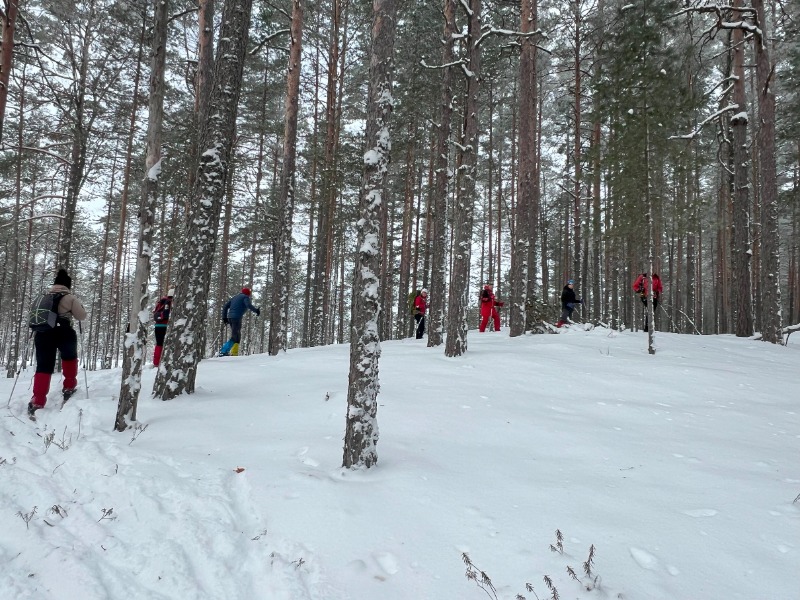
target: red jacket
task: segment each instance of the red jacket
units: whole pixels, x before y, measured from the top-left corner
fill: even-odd
[[[495,296],[491,288],[487,286],[485,286],[480,295],[480,311],[482,316],[490,315],[496,306],[500,307],[504,306],[504,303],[496,300]]]
[[[415,310],[418,314],[425,315],[428,304],[427,303],[427,297],[423,297],[421,294],[416,296],[414,302]]]
[[[642,297],[646,296],[650,287],[650,278],[645,276],[644,274],[640,274],[632,286],[633,290]],[[653,274],[653,290],[654,298],[658,299],[663,291],[663,285],[658,274]]]

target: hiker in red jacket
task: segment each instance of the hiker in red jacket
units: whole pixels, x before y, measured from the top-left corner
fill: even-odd
[[[645,308],[644,317],[644,331],[647,332],[649,323],[648,322],[647,299],[650,288],[650,279],[647,273],[642,273],[635,281],[632,286],[634,290],[640,298]],[[653,273],[652,280],[652,288],[653,306],[654,314],[658,307],[660,296],[663,292],[663,284],[658,274]]]
[[[422,339],[425,331],[425,316],[428,305],[427,300],[428,293],[426,289],[423,288],[415,298],[414,301],[414,318],[416,322],[416,339]]]
[[[479,328],[479,332],[484,332],[490,317],[494,320],[494,331],[500,331],[500,322],[499,313],[496,307],[502,307],[505,303],[497,301],[493,292],[493,284],[487,283],[482,290],[480,298],[480,306],[481,320]]]
[[[153,358],[153,363],[154,367],[158,367],[160,363],[167,327],[169,320],[172,302],[174,294],[174,288],[170,288],[165,296],[160,299],[157,303],[154,310],[153,316],[155,324],[154,330],[155,336],[155,344]]]

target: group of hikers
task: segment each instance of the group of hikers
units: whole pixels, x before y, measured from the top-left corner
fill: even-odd
[[[479,332],[485,332],[489,319],[493,321],[494,331],[500,331],[500,319],[497,307],[503,307],[504,303],[497,300],[491,283],[486,283],[480,293],[480,318]],[[569,279],[563,289],[560,297],[562,311],[555,327],[560,328],[572,322],[572,316],[575,309],[585,301],[578,297],[574,289],[575,280]],[[415,339],[421,339],[425,332],[425,317],[428,306],[428,289],[422,288],[413,299],[412,310],[415,321]],[[647,305],[649,292],[651,285],[651,279],[646,272],[639,275],[631,287],[640,298],[645,308],[643,329],[646,333],[649,329]],[[654,311],[658,308],[659,298],[663,291],[663,284],[658,274],[652,273],[652,294]]]
[[[77,333],[72,326],[73,317],[80,324],[88,315],[80,300],[71,292],[72,280],[66,269],[59,269],[52,284],[43,297],[49,302],[44,309],[41,303],[31,312],[46,316],[36,328],[31,320],[31,328],[35,331],[34,342],[36,361],[32,398],[27,407],[28,415],[35,420],[35,412],[45,406],[58,353],[61,357],[63,378],[62,402],[66,402],[76,392],[78,367]],[[251,288],[243,287],[240,292],[229,299],[222,308],[221,315],[223,323],[231,328],[230,337],[219,351],[219,356],[239,356],[242,320],[248,311],[260,316],[260,308],[254,306],[251,299]],[[170,288],[165,296],[157,301],[153,312],[155,341],[152,365],[159,367],[174,295],[174,288]],[[660,277],[654,272],[651,279],[646,272],[638,276],[631,287],[645,305],[644,332],[649,328],[647,305],[652,286],[653,309],[657,309],[663,286]],[[491,318],[494,331],[500,331],[500,318],[497,308],[505,305],[495,297],[492,283],[486,283],[480,293],[480,332],[485,332]],[[571,322],[573,311],[584,301],[575,294],[573,279],[569,279],[561,294],[562,313],[556,325],[560,328]],[[420,339],[424,336],[426,314],[429,307],[427,289],[423,288],[415,295],[410,303],[415,321],[415,338]],[[47,316],[52,316],[51,322],[47,324]]]
[[[657,309],[660,297],[663,292],[663,285],[658,273],[653,273],[651,279],[646,271],[638,276],[632,285],[633,290],[640,298],[644,306],[644,317],[643,330],[648,333],[649,327],[649,313],[647,308],[652,278],[652,296],[654,313]],[[556,325],[559,328],[571,322],[573,312],[579,304],[583,304],[583,299],[577,297],[574,288],[574,280],[570,278],[562,291],[561,298],[562,313]]]
[[[35,413],[46,405],[51,379],[55,370],[57,355],[61,357],[63,379],[62,390],[62,405],[77,391],[78,357],[78,336],[72,324],[74,318],[80,324],[87,316],[87,311],[77,297],[71,292],[72,280],[65,268],[57,272],[52,285],[34,305],[28,322],[34,334],[34,344],[36,359],[32,398],[27,407],[28,416],[35,421]],[[251,288],[243,287],[240,292],[229,299],[222,308],[221,315],[223,323],[231,328],[231,336],[219,351],[220,356],[238,356],[242,319],[248,310],[260,316],[260,309],[251,303]],[[157,368],[160,364],[175,290],[171,287],[166,294],[157,301],[153,312],[155,343],[153,354],[153,365]]]

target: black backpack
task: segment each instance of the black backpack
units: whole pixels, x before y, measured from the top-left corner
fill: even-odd
[[[29,316],[29,327],[34,332],[41,332],[48,331],[56,327],[58,320],[58,306],[61,298],[67,294],[64,292],[57,292],[55,293],[46,293],[41,296],[32,304]]]

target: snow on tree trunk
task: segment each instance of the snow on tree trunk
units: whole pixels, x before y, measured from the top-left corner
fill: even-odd
[[[221,207],[226,188],[226,182],[236,122],[236,116],[242,80],[243,64],[247,47],[252,4],[252,0],[227,0],[223,8],[213,83],[207,118],[203,123],[199,139],[200,157],[191,197],[191,206],[186,238],[180,260],[170,325],[165,342],[163,361],[170,366],[169,372],[160,369],[154,385],[154,394],[165,400],[172,399],[183,393],[193,393],[198,365],[203,356],[205,324],[207,313],[209,276],[208,267],[214,254]]]
[[[433,246],[430,291],[430,303],[427,346],[432,347],[441,345],[444,340],[444,329],[446,289],[445,281],[448,240],[447,233],[447,194],[450,177],[448,161],[452,114],[452,67],[443,67],[440,107],[441,111],[436,144],[436,176],[433,200]],[[443,44],[442,65],[450,65],[454,62],[453,37],[456,31],[455,18],[455,0],[444,0],[443,14],[445,19],[443,39],[449,41]]]
[[[449,357],[462,356],[467,350],[469,279],[474,212],[475,184],[478,144],[478,97],[480,73],[480,49],[477,44],[480,37],[481,0],[471,0],[466,42],[468,50],[467,65],[462,67],[467,79],[462,136],[457,164],[456,187],[456,197],[453,212],[453,255],[446,331],[445,355]]]
[[[531,245],[535,243],[536,228],[534,224],[534,216],[538,211],[535,195],[536,163],[537,158],[536,145],[537,103],[536,42],[529,34],[521,38],[519,85],[520,111],[519,140],[519,164],[518,197],[516,209],[512,256],[509,319],[509,333],[511,337],[522,335],[526,328],[528,282],[531,272]],[[521,32],[528,34],[536,31],[537,21],[537,0],[522,0],[521,15]]]
[[[294,203],[294,194],[296,159],[296,149],[302,44],[303,0],[293,0],[290,56],[287,78],[287,88],[283,158],[279,196],[276,210],[279,219],[277,240],[275,250],[269,349],[270,355],[276,355],[287,347],[287,316],[286,312],[289,290],[289,272],[291,261],[291,249]]]
[[[367,110],[366,151],[364,155],[364,171],[359,207],[360,218],[357,224],[357,251],[353,292],[352,329],[348,391],[348,405],[343,462],[343,467],[370,467],[377,463],[376,447],[379,436],[377,422],[377,399],[379,388],[378,368],[381,349],[378,328],[378,318],[380,310],[380,222],[384,209],[383,196],[390,157],[391,144],[388,124],[392,108],[392,72],[396,11],[395,0],[374,0],[369,94]]]
[[[149,100],[149,117],[145,169],[145,178],[142,188],[142,202],[140,210],[140,225],[137,258],[132,294],[132,307],[129,323],[129,332],[125,338],[125,350],[120,393],[114,428],[119,432],[128,428],[128,420],[135,420],[141,386],[142,369],[145,358],[148,325],[150,314],[149,309],[148,282],[150,277],[152,245],[154,235],[155,211],[158,198],[161,167],[161,141],[163,129],[166,51],[169,5],[169,0],[154,0],[154,23]]]

